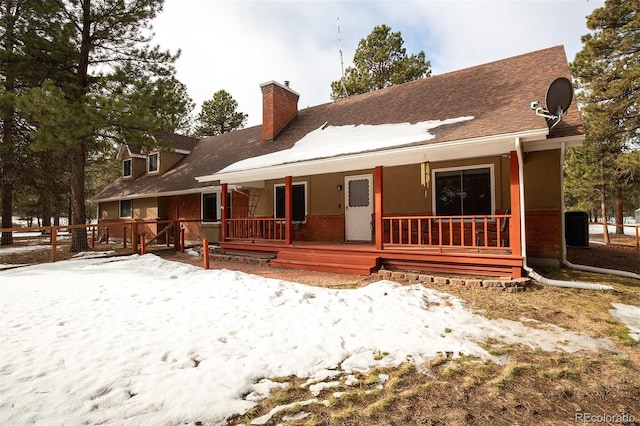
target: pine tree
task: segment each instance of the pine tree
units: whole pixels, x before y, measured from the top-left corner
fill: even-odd
[[[247,114],[237,111],[238,104],[229,93],[224,90],[219,90],[213,94],[212,99],[203,102],[201,110],[197,118],[197,124],[195,130],[195,136],[201,137],[218,135],[243,128],[247,119]]]
[[[85,189],[85,171],[87,160],[99,155],[115,143],[125,141],[138,144],[153,144],[151,134],[160,128],[159,119],[146,108],[140,108],[151,103],[140,103],[135,90],[137,82],[152,84],[159,79],[171,77],[174,72],[172,64],[177,56],[151,46],[151,21],[162,9],[162,0],[134,0],[126,2],[119,0],[60,0],[50,3],[56,5],[62,17],[57,33],[47,35],[54,41],[56,50],[65,53],[58,63],[71,65],[63,68],[64,72],[28,93],[19,104],[20,109],[34,126],[34,148],[47,149],[65,153],[70,165],[70,197],[71,213],[70,224],[86,224]],[[88,248],[85,228],[73,229],[71,251],[80,251]]]
[[[605,243],[609,240],[606,223],[607,215],[607,193],[615,193],[620,200],[625,183],[618,178],[626,173],[615,172],[618,157],[626,152],[637,149],[640,138],[640,109],[638,102],[640,95],[640,7],[640,0],[607,0],[602,8],[595,9],[587,19],[587,26],[592,32],[582,37],[583,47],[571,65],[571,69],[580,89],[578,99],[581,105],[586,132],[585,144],[589,150],[597,153],[597,165],[600,169],[598,182]],[[622,215],[619,211],[616,217],[619,221]]]
[[[425,54],[422,50],[416,55],[407,55],[403,40],[400,32],[391,32],[391,28],[385,25],[379,25],[365,38],[360,40],[353,59],[354,66],[346,69],[344,79],[336,80],[331,83],[332,93],[330,97],[334,100],[355,94],[359,94],[426,77],[431,76],[430,62],[425,60]]]

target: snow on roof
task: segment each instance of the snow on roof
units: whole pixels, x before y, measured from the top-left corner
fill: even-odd
[[[232,164],[223,169],[219,173],[234,172],[322,158],[328,158],[343,155],[394,147],[431,140],[436,137],[428,131],[441,126],[473,120],[474,117],[465,116],[451,119],[422,121],[414,124],[408,123],[385,124],[379,125],[355,125],[331,126],[326,123],[317,129],[305,135],[302,139],[298,140],[292,148],[264,155],[246,159]]]

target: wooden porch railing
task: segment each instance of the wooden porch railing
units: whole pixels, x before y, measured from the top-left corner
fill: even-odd
[[[233,218],[226,220],[226,236],[227,240],[250,240],[273,241],[284,241],[286,234],[286,222],[280,218]]]
[[[507,249],[511,248],[509,236],[509,222],[512,215],[507,214],[503,215],[469,216],[398,216],[388,215],[383,217],[383,226],[384,232],[383,247],[389,248],[400,247],[404,248],[417,247],[435,247],[439,248],[448,247]]]

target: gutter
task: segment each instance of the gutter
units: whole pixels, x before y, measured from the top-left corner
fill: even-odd
[[[523,259],[523,266],[529,277],[543,284],[553,286],[565,288],[572,288],[594,290],[615,290],[612,286],[583,282],[579,282],[549,279],[540,275],[532,268],[528,264],[526,246],[526,230],[522,227],[521,238],[521,251]],[[518,159],[519,177],[520,182],[519,191],[520,203],[521,207],[520,212],[520,217],[521,223],[525,224],[525,210],[524,183],[524,174],[523,151],[522,143],[520,138],[516,136],[515,143],[515,147]],[[562,244],[562,262],[566,263],[566,249],[564,233],[564,214],[562,214],[561,222]],[[564,142],[561,149],[561,162],[564,162]],[[564,198],[562,195],[561,207],[562,213],[564,210]],[[563,188],[563,178],[561,175],[561,185]],[[603,270],[600,273],[610,273]],[[619,271],[611,271],[615,273]]]

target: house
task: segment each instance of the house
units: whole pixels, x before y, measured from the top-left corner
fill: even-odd
[[[98,202],[101,223],[111,218],[116,205],[131,200],[132,218],[147,217],[193,219],[190,237],[209,237],[227,251],[272,253],[276,266],[367,273],[382,266],[454,273],[520,277],[525,260],[561,260],[563,253],[562,165],[565,148],[580,145],[585,135],[574,99],[562,120],[552,122],[534,111],[533,102],[544,103],[548,87],[559,77],[570,78],[565,51],[559,46],[428,78],[300,110],[297,105],[299,95],[288,85],[271,81],[261,85],[263,100],[263,125],[201,140],[169,169],[153,177],[150,172],[132,179],[121,178],[93,199]],[[143,205],[159,206],[144,213]]]

